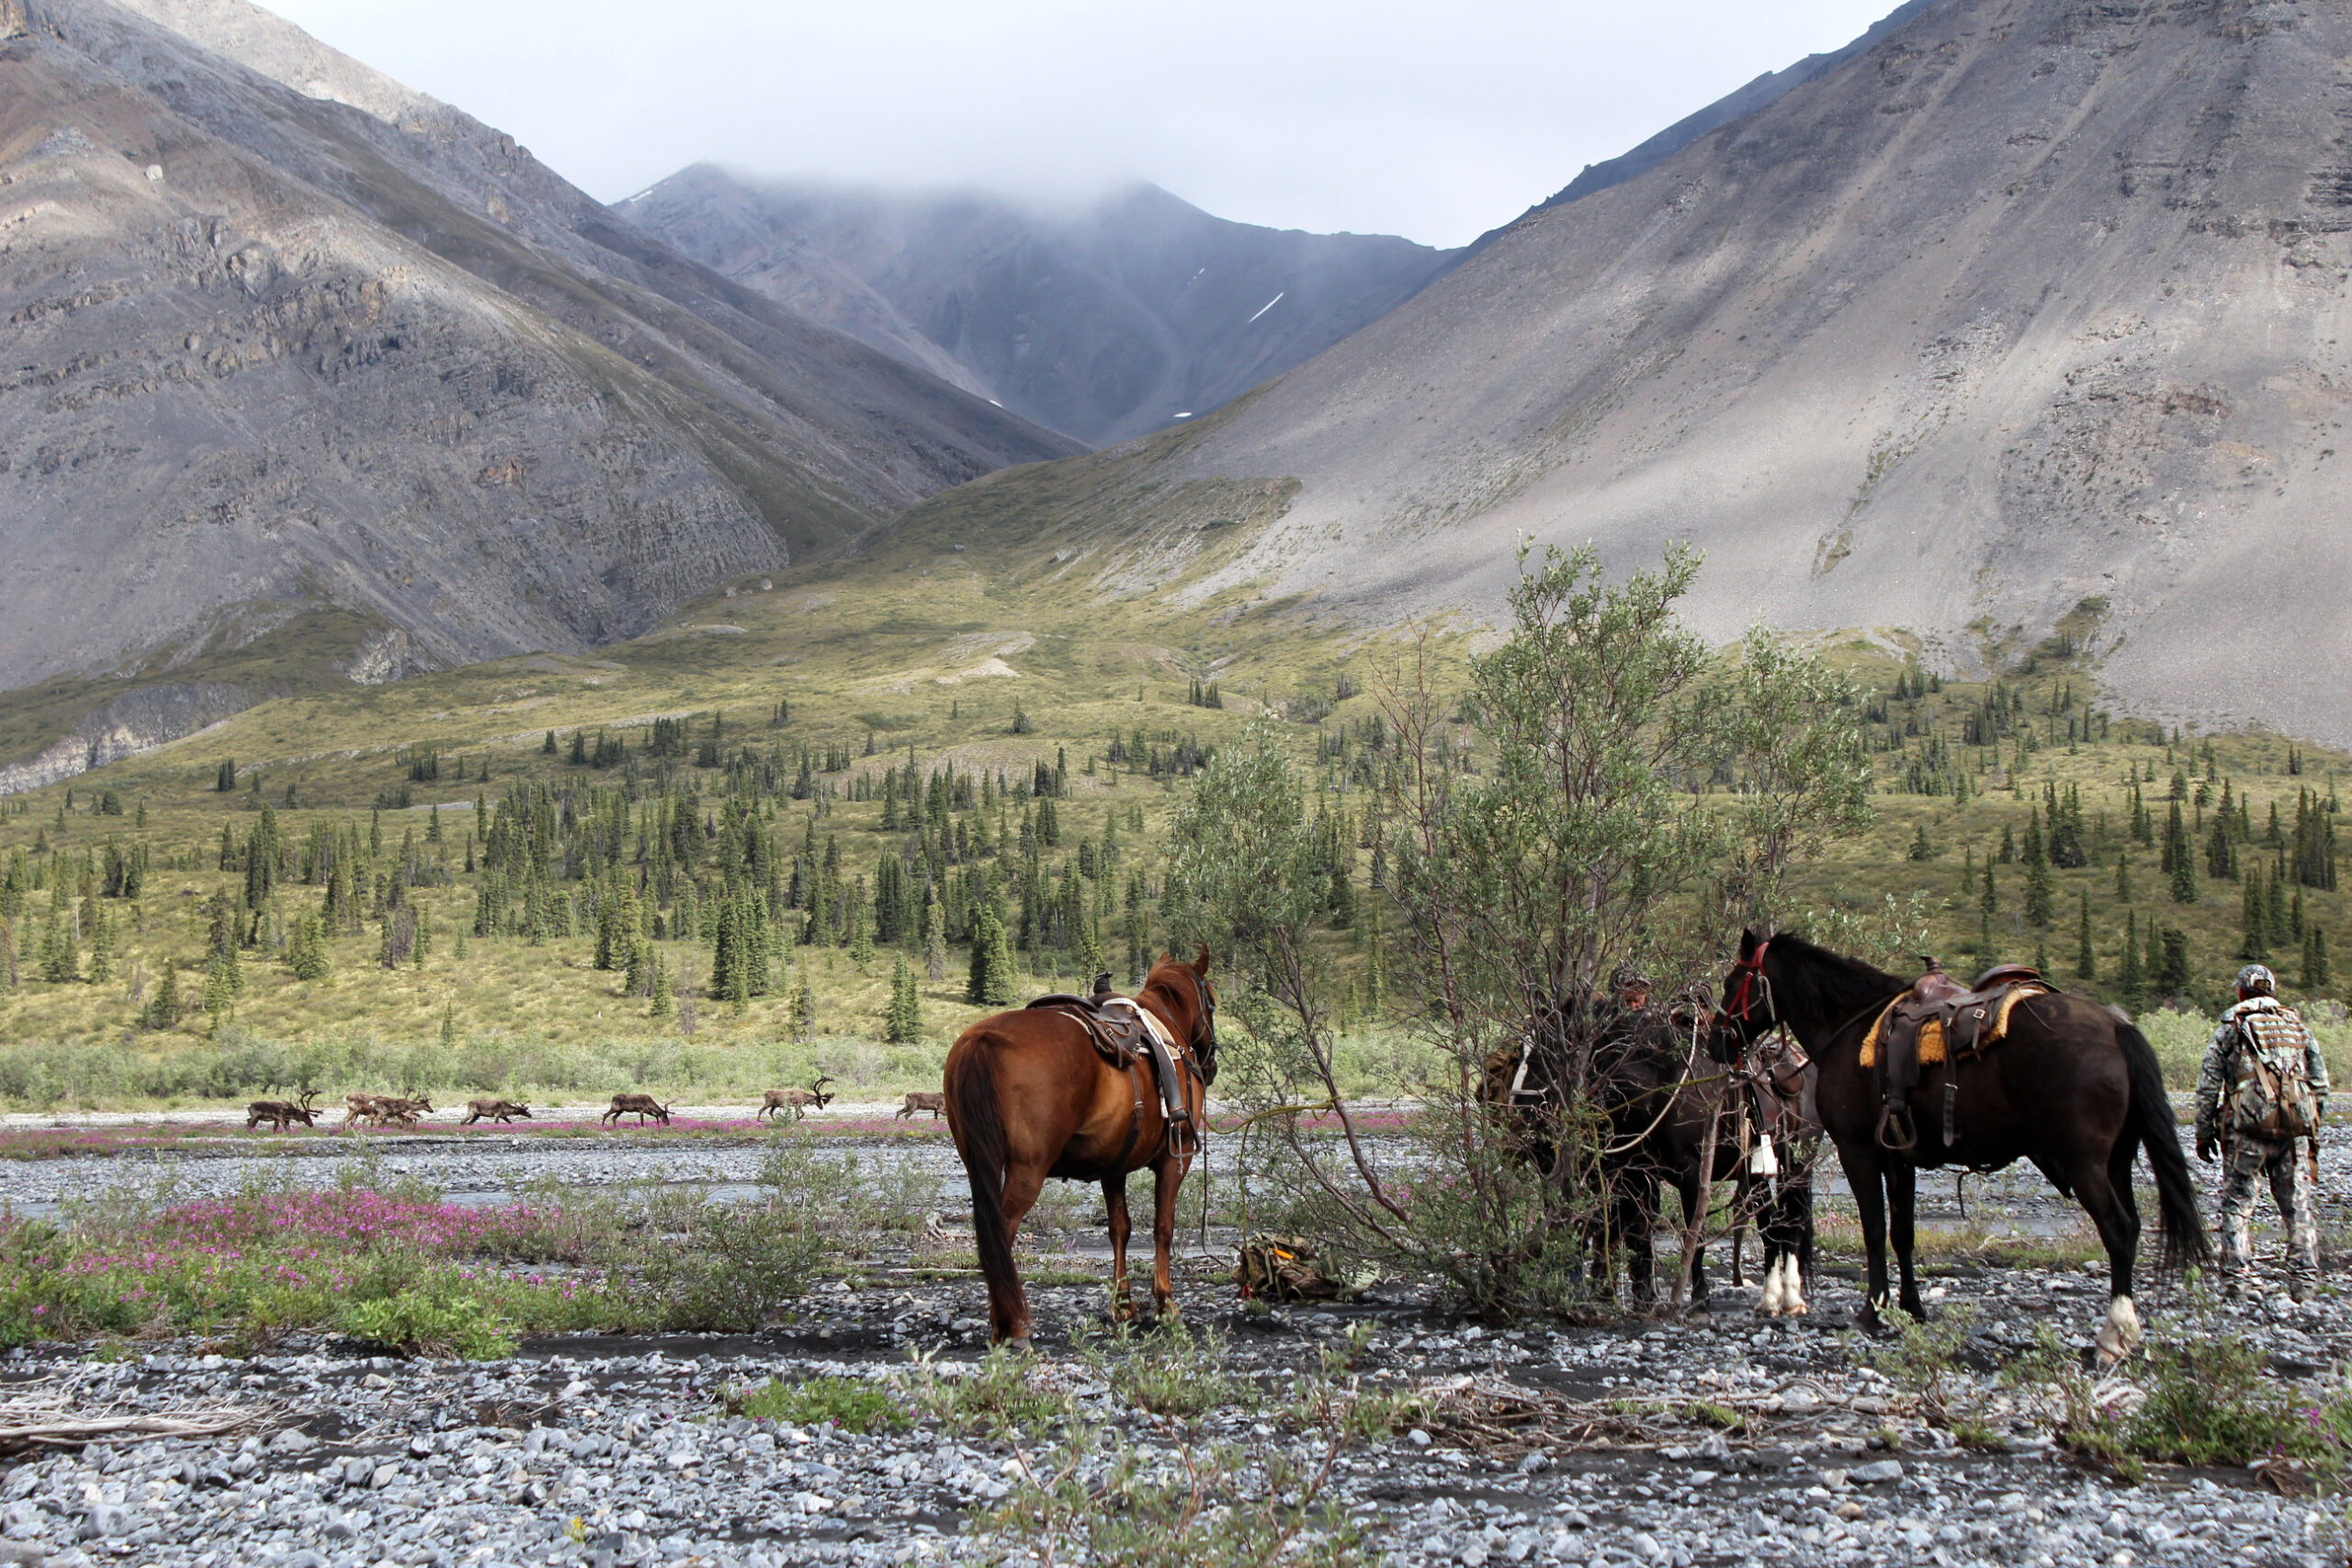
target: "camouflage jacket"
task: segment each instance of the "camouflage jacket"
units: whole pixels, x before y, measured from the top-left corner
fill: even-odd
[[[2222,1114],[2230,1089],[2234,1055],[2244,1037],[2237,1020],[2248,1004],[2241,1002],[2227,1011],[2214,1032],[2205,1054],[2195,1094],[2197,1136],[2200,1140],[2219,1140],[2224,1129]],[[2321,1114],[2324,1114],[2330,1086],[2326,1065],[2313,1038],[2305,1048],[2305,1070]]]

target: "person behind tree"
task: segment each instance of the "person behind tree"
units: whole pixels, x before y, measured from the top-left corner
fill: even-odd
[[[2234,1300],[2255,1284],[2249,1229],[2258,1178],[2267,1178],[2286,1230],[2290,1297],[2303,1302],[2317,1280],[2317,1233],[2313,1205],[2318,1135],[2329,1087],[2327,1070],[2315,1040],[2296,1013],[2277,1001],[2273,972],[2258,963],[2242,968],[2236,979],[2237,1001],[2224,1015],[2208,1048],[2196,1092],[2196,1151],[2200,1160],[2211,1164],[2218,1151],[2223,1160],[2220,1224],[2224,1292]],[[2296,1157],[2298,1144],[2309,1144],[2312,1181]]]

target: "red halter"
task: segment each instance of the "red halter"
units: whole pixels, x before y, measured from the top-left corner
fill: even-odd
[[[1759,987],[1769,997],[1770,982],[1764,972],[1764,962],[1771,938],[1759,942],[1752,954],[1736,963],[1723,1013],[1724,1019],[1747,1024],[1754,1011]]]

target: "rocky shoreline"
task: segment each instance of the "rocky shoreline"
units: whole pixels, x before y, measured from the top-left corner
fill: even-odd
[[[988,1560],[973,1530],[1048,1464],[1074,1422],[1165,1470],[1228,1444],[1247,1466],[1304,1466],[1374,1560],[1395,1564],[1797,1564],[2342,1563],[2342,1506],[2295,1492],[2293,1475],[2152,1466],[2136,1485],[2052,1442],[2047,1413],[2014,1374],[2049,1329],[2073,1355],[2096,1325],[2105,1281],[2077,1267],[1992,1267],[1946,1259],[1929,1271],[1934,1308],[1965,1327],[1933,1399],[1883,1371],[1890,1347],[1851,1332],[1851,1269],[1825,1267],[1811,1318],[1758,1320],[1754,1289],[1719,1285],[1709,1312],[1491,1330],[1385,1286],[1358,1303],[1244,1309],[1216,1256],[1185,1257],[1178,1292],[1204,1363],[1230,1395],[1193,1417],[1154,1412],[1105,1373],[1098,1345],[1071,1337],[1101,1316],[1100,1285],[1038,1288],[1042,1358],[1030,1379],[1057,1402],[1055,1420],[993,1427],[924,1415],[874,1433],[729,1413],[744,1390],[862,1379],[891,1391],[952,1388],[989,1375],[978,1280],[865,1271],[826,1280],[754,1336],[549,1339],[495,1362],[398,1361],[316,1337],[242,1360],[194,1343],[141,1347],[112,1361],[68,1346],[34,1346],[0,1359],[0,1406],[97,1413],[243,1412],[249,1424],[220,1437],[121,1441],[0,1459],[0,1562],[356,1568],[366,1565],[890,1563]],[[2143,1295],[2153,1335],[2222,1336],[2260,1348],[2279,1388],[2323,1398],[2352,1355],[2335,1277],[2317,1303],[2225,1305],[2174,1292]],[[1314,1382],[1416,1400],[1396,1426],[1335,1446],[1332,1423],[1300,1415],[1294,1390]],[[613,1149],[549,1140],[536,1156],[590,1176]],[[418,1150],[418,1176],[464,1172]],[[100,1172],[51,1172],[67,1188]]]

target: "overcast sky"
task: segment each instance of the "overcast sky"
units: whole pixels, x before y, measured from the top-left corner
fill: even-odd
[[[1044,197],[1077,196],[1135,178],[1152,180],[1219,216],[1283,227],[1400,233],[1432,244],[1460,244],[1753,76],[1851,40],[1897,0],[1197,0],[1181,5],[1099,0],[263,0],[332,45],[515,135],[547,163],[601,198],[617,199],[702,158],[756,172],[906,186],[970,185]]]

